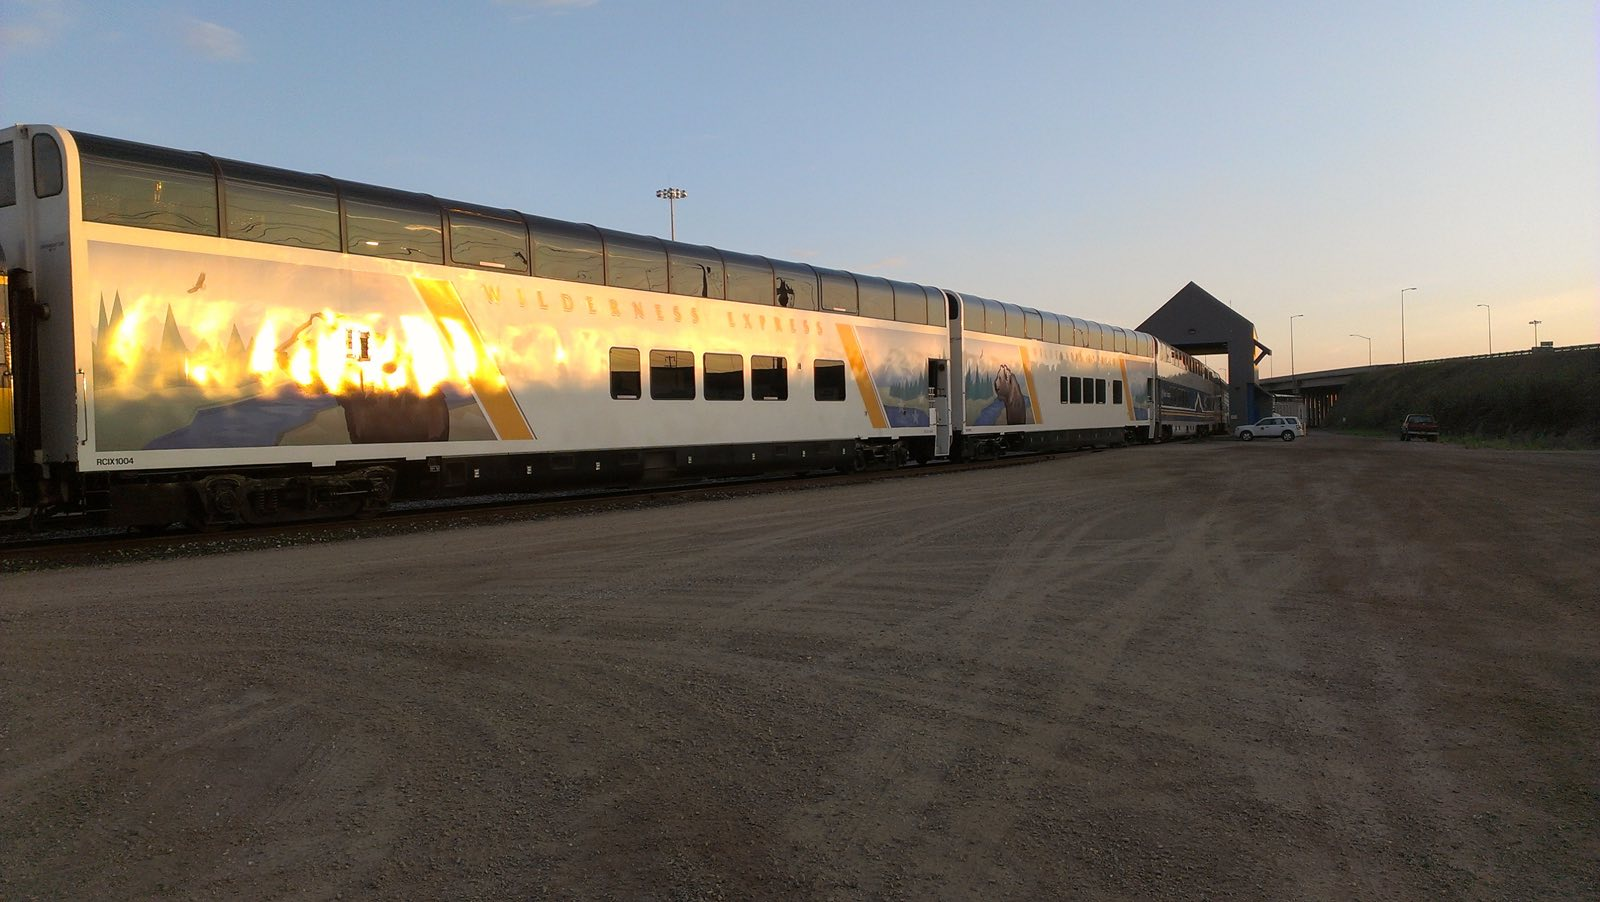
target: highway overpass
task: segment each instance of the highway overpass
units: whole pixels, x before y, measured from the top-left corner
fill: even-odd
[[[1307,425],[1313,427],[1326,425],[1328,416],[1343,386],[1352,378],[1359,375],[1386,371],[1404,367],[1418,367],[1445,362],[1454,362],[1477,359],[1481,360],[1598,349],[1599,344],[1560,347],[1542,346],[1524,350],[1488,355],[1467,355],[1458,357],[1352,367],[1259,379],[1259,386],[1276,396],[1301,396],[1304,402]]]

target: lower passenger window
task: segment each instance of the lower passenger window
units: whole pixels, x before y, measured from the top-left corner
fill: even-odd
[[[743,360],[742,355],[714,353],[703,354],[704,381],[704,391],[706,400],[744,400],[744,383]]]
[[[846,389],[845,366],[844,361],[819,359],[814,361],[813,371],[815,399],[819,401],[846,401]]]
[[[1081,377],[1070,377],[1070,403],[1078,404],[1083,402],[1082,381]]]
[[[651,398],[659,400],[691,400],[695,398],[694,357],[692,352],[681,350],[652,350],[650,354],[651,386]]]
[[[1121,380],[1114,380],[1112,383],[1112,395],[1111,404],[1121,404],[1123,400],[1123,384]]]
[[[610,349],[610,374],[611,396],[615,399],[638,399],[642,392],[640,361],[640,352],[634,348],[619,348],[615,347]]]
[[[1070,393],[1070,377],[1060,377],[1060,402],[1064,404],[1069,403]]]
[[[753,355],[751,359],[751,385],[753,400],[787,400],[788,394],[786,358],[769,356]]]
[[[1093,403],[1102,404],[1106,404],[1106,380],[1102,379],[1094,379],[1094,391],[1095,395]]]

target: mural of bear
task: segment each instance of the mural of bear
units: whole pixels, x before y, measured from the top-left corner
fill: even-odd
[[[1024,393],[1010,367],[1002,364],[999,368],[992,382],[996,397],[1003,403],[1003,425],[1019,425],[1027,423],[1027,405]]]

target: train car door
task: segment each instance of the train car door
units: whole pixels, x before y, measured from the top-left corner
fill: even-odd
[[[11,242],[8,236],[0,235],[0,511],[15,507],[14,479],[15,469],[15,453],[11,347],[11,325],[8,268],[6,245]],[[0,208],[15,207],[18,193],[15,147],[15,140],[0,142]],[[16,215],[13,209],[9,215]]]
[[[1160,389],[1160,382],[1158,378],[1147,378],[1147,395],[1150,406],[1150,433],[1149,437],[1151,441],[1158,442],[1162,440],[1162,399],[1158,393]]]
[[[935,443],[934,456],[939,459],[949,456],[951,441],[951,415],[949,361],[941,358],[929,358],[928,363],[928,379],[927,388],[930,411],[935,429]]]
[[[14,474],[14,422],[11,359],[11,342],[9,304],[6,299],[8,282],[8,276],[4,269],[4,252],[0,248],[0,497],[0,510],[10,506],[8,489]]]
[[[960,395],[950,391],[950,387],[960,388],[964,386],[962,331],[964,327],[964,310],[965,300],[956,292],[944,291],[948,314],[948,328],[947,345],[950,349],[945,368],[946,372],[947,392],[944,402],[948,427],[940,427],[935,442],[944,442],[942,455],[959,459],[962,455],[962,435],[965,430],[965,408],[964,389]]]

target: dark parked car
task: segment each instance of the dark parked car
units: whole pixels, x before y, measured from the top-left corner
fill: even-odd
[[[1432,415],[1424,414],[1411,414],[1406,416],[1401,427],[1400,435],[1401,441],[1410,441],[1413,437],[1435,442],[1439,439],[1439,426]]]

